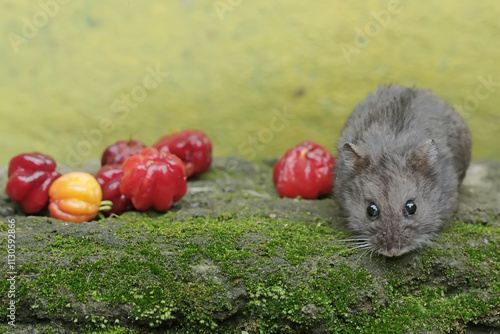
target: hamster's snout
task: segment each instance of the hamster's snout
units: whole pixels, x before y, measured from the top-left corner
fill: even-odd
[[[387,251],[382,254],[388,257],[396,257],[401,255],[405,253],[400,249],[391,245],[392,246],[387,245],[386,250]]]
[[[394,240],[390,240],[386,242],[385,246],[386,250],[386,254],[383,254],[389,257],[398,256],[402,254],[402,251],[400,245],[400,240],[397,241],[397,242]]]
[[[411,250],[403,245],[405,245],[402,236],[395,235],[389,236],[385,234],[380,237],[378,244],[377,251],[378,253],[388,257],[397,257]]]

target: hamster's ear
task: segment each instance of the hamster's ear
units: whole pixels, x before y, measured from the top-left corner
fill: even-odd
[[[346,142],[342,148],[345,158],[345,163],[347,167],[353,170],[358,171],[367,168],[370,164],[369,153],[362,148],[351,143]]]
[[[439,153],[437,145],[433,139],[429,139],[422,145],[413,152],[409,159],[410,164],[415,171],[423,173],[428,173],[432,172],[437,163]]]

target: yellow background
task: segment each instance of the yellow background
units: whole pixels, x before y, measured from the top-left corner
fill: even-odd
[[[215,156],[237,155],[252,160],[281,155],[289,148],[304,140],[315,140],[334,153],[335,143],[346,118],[355,106],[380,83],[397,83],[430,89],[459,110],[471,128],[474,158],[500,159],[500,75],[499,70],[500,4],[497,0],[435,1],[400,0],[398,6],[392,1],[348,1],[232,0],[198,1],[193,0],[89,1],[63,0],[27,1],[7,0],[0,3],[0,19],[2,30],[0,37],[0,163],[5,164],[17,153],[37,151],[51,155],[61,163],[72,164],[67,152],[80,150],[81,161],[99,157],[104,149],[115,141],[132,137],[150,145],[163,135],[177,129],[197,128],[206,132],[213,141]],[[114,111],[112,105],[134,90],[138,91],[149,70],[157,68],[168,74],[156,88],[146,91],[148,95],[127,113]],[[274,118],[285,109],[292,117],[284,124]],[[103,122],[113,128],[104,133],[101,128]],[[489,87],[481,86],[481,80],[494,82]],[[95,136],[85,137],[85,131]]]

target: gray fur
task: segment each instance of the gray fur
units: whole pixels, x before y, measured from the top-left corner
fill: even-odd
[[[337,155],[334,173],[335,179],[335,197],[346,217],[349,227],[362,238],[361,247],[387,256],[398,256],[428,243],[432,237],[452,216],[457,206],[458,188],[464,177],[470,161],[471,142],[469,130],[460,115],[450,106],[429,91],[402,87],[398,85],[381,86],[358,105],[347,120],[337,144]],[[380,216],[374,220],[367,217],[366,209],[372,201],[380,208]],[[412,216],[404,215],[404,208],[407,200],[413,200],[417,206],[417,212]]]

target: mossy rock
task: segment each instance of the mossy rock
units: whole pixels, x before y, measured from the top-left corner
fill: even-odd
[[[166,214],[131,212],[118,217],[75,225],[43,216],[22,216],[16,205],[1,197],[2,235],[7,236],[9,218],[16,221],[16,253],[15,298],[9,298],[8,270],[3,270],[0,285],[2,306],[16,300],[15,328],[10,328],[7,307],[0,309],[0,330],[21,333],[290,333],[492,333],[500,331],[500,162],[474,162],[461,189],[461,205],[456,217],[428,247],[396,258],[365,254],[340,240],[350,237],[332,199],[326,198],[314,201],[282,199],[277,196],[271,178],[273,160],[260,165],[235,158],[215,159],[212,169],[200,178],[190,181],[187,195]],[[0,255],[7,259],[7,239],[2,237]],[[98,164],[91,164],[81,168],[94,173]]]

